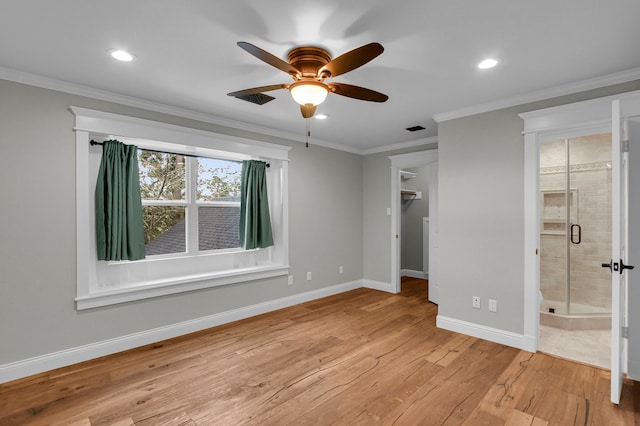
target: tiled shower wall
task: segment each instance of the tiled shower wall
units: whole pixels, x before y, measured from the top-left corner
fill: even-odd
[[[600,265],[609,261],[611,250],[611,167],[610,134],[600,134],[570,139],[570,159],[571,222],[582,226],[581,244],[570,244],[570,286],[571,314],[609,311],[611,302],[610,272]],[[556,308],[556,313],[566,313],[566,292],[567,234],[569,227],[554,222],[557,216],[564,216],[564,196],[566,189],[566,146],[564,140],[541,143],[540,154],[540,178],[541,204],[546,197],[547,208],[541,205],[541,222],[540,284],[544,299],[543,309]]]

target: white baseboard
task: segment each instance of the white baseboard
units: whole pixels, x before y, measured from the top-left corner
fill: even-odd
[[[286,297],[249,306],[212,315],[107,340],[64,350],[7,364],[0,365],[0,383],[6,382],[84,361],[172,338],[265,313],[313,300],[333,295],[363,287],[363,280],[357,280]]]
[[[393,289],[391,283],[388,283],[371,280],[365,279],[362,280],[363,285],[362,286],[366,288],[378,290],[387,292],[391,293],[395,293],[395,289]]]
[[[490,341],[524,350],[530,351],[530,343],[524,335],[519,334],[503,330],[485,326],[439,315],[436,318],[436,326],[440,328],[468,335]]]
[[[414,278],[426,279],[428,278],[428,274],[424,273],[423,271],[419,271],[407,269],[401,269],[400,272],[400,276],[406,276]]]

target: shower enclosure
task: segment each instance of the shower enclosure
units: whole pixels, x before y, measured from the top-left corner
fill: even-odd
[[[611,276],[609,271],[601,267],[602,260],[610,258],[611,248],[611,134],[607,133],[547,141],[540,144],[540,288],[542,295],[540,324],[569,329],[593,329],[610,327],[611,295]]]

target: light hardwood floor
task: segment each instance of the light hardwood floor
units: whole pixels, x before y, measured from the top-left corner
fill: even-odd
[[[267,425],[575,425],[631,425],[640,423],[640,385],[625,380],[621,404],[617,407],[609,402],[609,372],[542,354],[535,354],[435,328],[436,306],[427,301],[425,280],[405,279],[402,294],[394,295],[367,289],[359,289],[211,329],[0,385],[0,425]]]

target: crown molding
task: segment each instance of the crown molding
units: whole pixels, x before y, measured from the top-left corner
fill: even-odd
[[[364,150],[361,150],[361,155],[367,155],[397,150],[419,146],[431,144],[437,144],[438,140],[437,136],[432,136],[434,137],[429,137],[405,142],[377,147]]]
[[[627,82],[640,79],[640,68],[635,68],[629,70],[558,86],[537,91],[526,94],[508,98],[474,106],[462,108],[457,110],[435,114],[433,118],[437,123],[491,111],[515,106],[575,93]]]
[[[306,142],[305,135],[252,124],[224,118],[210,114],[173,106],[130,96],[91,87],[8,68],[0,67],[0,79],[90,98],[143,109],[230,128],[268,136],[276,137],[302,143]],[[313,138],[310,144],[362,155],[362,150],[332,142]]]
[[[129,106],[226,127],[301,143],[306,142],[304,134],[294,133],[225,118],[209,114],[134,97],[91,87],[8,68],[0,67],[0,79],[6,80],[38,87]],[[534,92],[519,96],[442,113],[434,114],[433,119],[438,123],[454,119],[560,96],[640,79],[640,67],[634,69]],[[325,140],[312,138],[310,144],[360,155],[367,155],[418,146],[437,142],[437,136],[367,149],[356,148]]]

